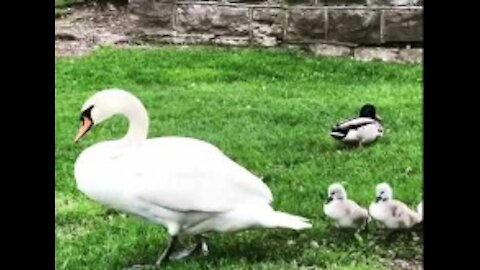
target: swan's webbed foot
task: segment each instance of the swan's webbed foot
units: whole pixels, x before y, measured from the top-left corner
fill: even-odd
[[[134,265],[130,267],[125,269],[126,270],[153,270],[158,269],[157,266],[153,265]]]
[[[201,236],[202,235],[198,235],[195,237],[197,241],[198,242],[194,245],[180,251],[174,253],[169,256],[169,259],[173,261],[181,260],[192,256],[207,256],[209,252],[208,245],[207,245],[205,237]]]
[[[135,265],[130,267],[124,270],[150,270],[159,269],[167,265],[168,261],[180,260],[192,256],[205,256],[209,253],[208,246],[206,242],[206,238],[200,235],[196,236],[197,242],[196,244],[190,247],[180,251],[174,252],[173,251],[178,241],[178,236],[172,236],[169,241],[167,246],[162,252],[154,265]]]

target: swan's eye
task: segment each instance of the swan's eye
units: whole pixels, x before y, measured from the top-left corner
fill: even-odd
[[[336,192],[331,192],[331,196],[335,195]]]
[[[93,109],[94,105],[92,105],[89,107],[81,113],[80,117],[80,121],[83,121],[85,117],[86,117],[91,120],[92,120],[91,115],[91,110]]]

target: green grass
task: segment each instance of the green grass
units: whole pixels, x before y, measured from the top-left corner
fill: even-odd
[[[55,0],[55,6],[56,8],[60,8],[67,7],[77,2],[78,2],[80,1],[72,0]]]
[[[67,14],[66,9],[66,8],[79,1],[73,0],[55,0],[55,17],[58,18],[63,16]]]
[[[106,209],[89,200],[75,188],[73,165],[81,151],[94,143],[123,136],[127,128],[126,119],[115,118],[96,128],[78,145],[72,143],[79,124],[78,118],[83,101],[102,88],[119,87],[130,90],[143,101],[150,114],[150,137],[173,135],[197,137],[215,144],[236,161],[263,178],[274,194],[274,208],[312,218],[314,229],[299,233],[282,230],[248,231],[235,234],[212,235],[210,256],[171,264],[169,269],[311,269],[303,266],[314,266],[318,269],[342,269],[349,270],[382,269],[378,258],[422,260],[422,232],[406,232],[392,240],[385,240],[385,231],[377,226],[371,227],[369,233],[362,232],[359,239],[348,234],[338,235],[322,212],[327,186],[334,181],[343,181],[351,198],[366,206],[374,199],[374,189],[377,182],[388,181],[394,188],[395,196],[414,207],[422,197],[422,66],[376,63],[364,63],[343,59],[312,58],[296,52],[277,52],[245,49],[237,50],[194,48],[184,49],[167,48],[151,50],[124,50],[104,48],[87,57],[77,59],[57,58],[55,68],[56,86],[55,117],[55,189],[56,269],[119,269],[137,263],[152,263],[168,238],[163,228]],[[345,150],[328,136],[329,128],[339,120],[355,115],[361,105],[368,102],[376,104],[386,126],[386,136],[372,147],[361,150]],[[319,248],[312,246],[310,241],[317,241]]]

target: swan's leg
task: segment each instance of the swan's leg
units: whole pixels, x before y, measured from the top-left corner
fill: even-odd
[[[172,252],[176,244],[177,244],[178,238],[177,236],[171,236],[167,245],[167,246],[160,255],[155,264],[157,267],[166,265]]]
[[[201,248],[200,250],[200,254],[203,256],[207,256],[209,252],[209,250],[208,245],[206,241],[206,237],[199,235]]]
[[[196,244],[185,249],[174,253],[170,255],[169,259],[172,260],[179,260],[184,259],[191,256],[197,255],[204,256],[208,255],[209,249],[208,251],[208,246],[206,242],[206,238],[204,236],[200,235],[196,235],[195,237],[197,242]]]
[[[158,269],[158,267],[161,267],[166,265],[169,259],[169,257],[173,250],[178,240],[178,236],[172,236],[169,240],[167,246],[160,255],[155,264],[156,265],[135,265],[131,267],[126,269],[127,270],[141,270]]]

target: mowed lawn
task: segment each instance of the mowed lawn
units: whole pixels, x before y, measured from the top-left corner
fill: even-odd
[[[328,185],[337,181],[344,183],[350,198],[367,207],[375,198],[375,185],[386,180],[393,186],[395,197],[415,207],[422,198],[422,66],[372,62],[365,63],[344,59],[316,58],[296,52],[265,51],[249,49],[231,50],[216,48],[200,48],[120,49],[104,48],[91,55],[78,59],[57,58],[55,68],[56,87],[55,92],[55,207],[56,269],[121,269],[134,264],[153,263],[166,244],[167,234],[163,228],[100,206],[77,191],[73,173],[74,163],[81,151],[98,142],[122,137],[128,128],[126,119],[117,117],[96,127],[78,145],[72,142],[79,126],[80,109],[85,100],[98,90],[113,87],[123,88],[135,93],[144,103],[151,117],[149,137],[172,135],[200,138],[216,145],[237,162],[264,179],[274,194],[274,208],[310,218],[314,228],[308,231],[270,230],[247,231],[234,234],[210,234],[210,256],[172,263],[167,269],[385,269],[385,261],[400,259],[409,261],[422,260],[423,236],[420,230],[405,232],[387,239],[386,231],[374,223],[368,230],[357,235],[338,232],[322,212]],[[375,104],[385,123],[386,134],[377,144],[362,150],[346,150],[328,136],[330,129],[337,121],[356,115],[360,107],[366,102]],[[192,241],[185,238],[185,245]]]

